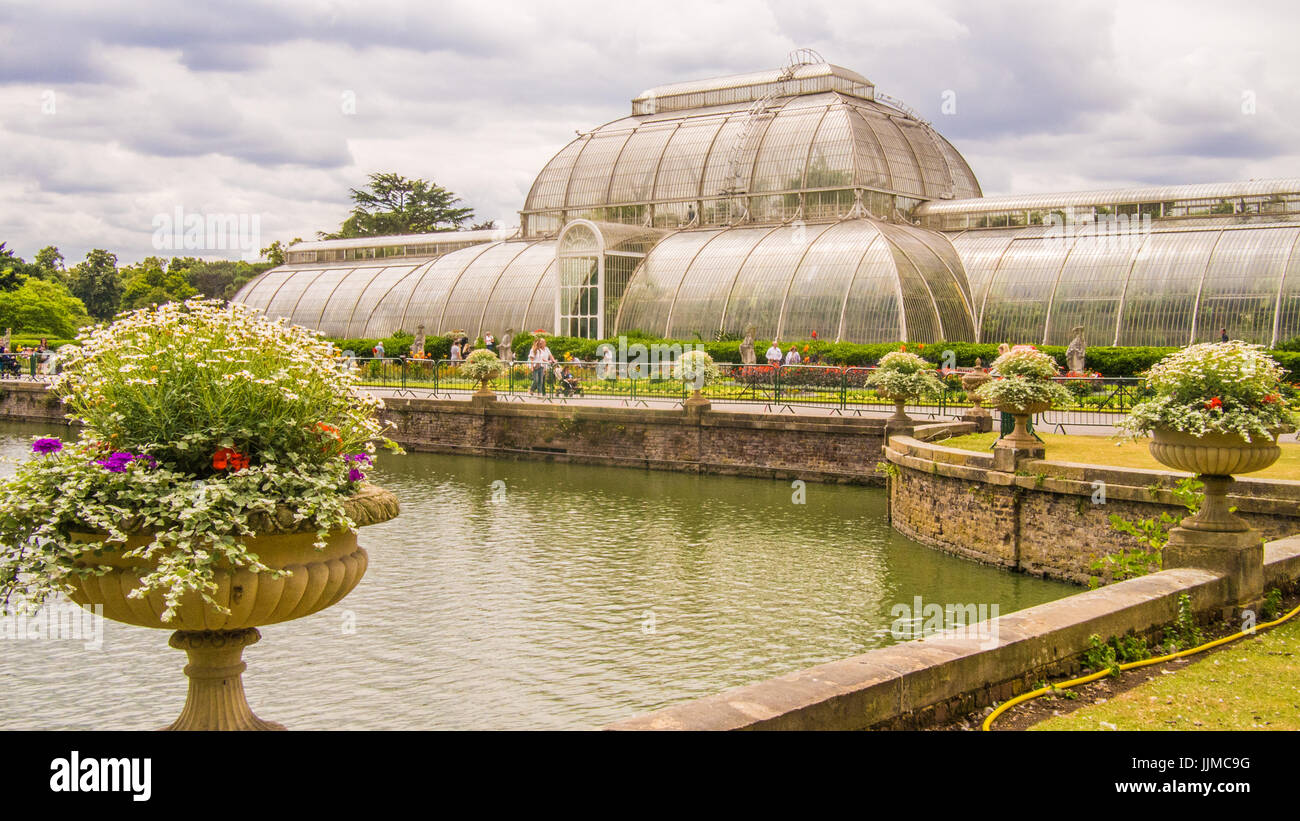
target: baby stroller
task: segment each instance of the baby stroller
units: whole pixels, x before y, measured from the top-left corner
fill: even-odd
[[[568,367],[561,368],[556,367],[556,378],[559,389],[565,397],[570,397],[575,395],[580,396],[584,395],[578,378],[572,373]]]

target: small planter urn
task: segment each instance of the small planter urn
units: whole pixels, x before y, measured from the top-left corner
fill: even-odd
[[[1230,511],[1226,498],[1228,489],[1233,481],[1232,474],[1256,472],[1272,465],[1282,455],[1275,436],[1271,439],[1248,442],[1236,434],[1209,433],[1201,437],[1178,431],[1157,428],[1153,432],[1149,449],[1153,457],[1163,464],[1176,470],[1194,473],[1205,486],[1205,499],[1197,513],[1182,520],[1181,527],[1196,531],[1229,533],[1249,531],[1249,524]]]
[[[168,645],[187,652],[189,662],[184,671],[189,679],[187,699],[179,717],[166,730],[283,730],[283,726],[257,717],[247,703],[241,676],[247,665],[242,661],[243,648],[261,639],[257,627],[305,617],[337,603],[355,588],[367,569],[368,555],[358,544],[354,530],[331,533],[323,550],[315,549],[316,531],[284,531],[293,524],[291,512],[281,507],[276,522],[264,521],[256,536],[246,537],[246,544],[268,567],[290,571],[279,580],[241,568],[218,565],[214,576],[218,589],[213,598],[230,611],[227,615],[205,603],[196,592],[183,598],[174,621],[166,623],[160,619],[166,607],[160,592],[136,599],[127,595],[154,566],[148,559],[122,557],[120,553],[153,541],[147,532],[135,535],[122,550],[94,556],[93,563],[111,567],[105,574],[76,579],[71,599],[84,607],[101,606],[104,617],[131,625],[174,630]],[[398,515],[398,500],[391,492],[366,484],[346,502],[349,517],[359,526],[381,523]],[[86,533],[80,541],[98,541],[97,537]]]
[[[1002,448],[1009,448],[1019,451],[1036,451],[1041,457],[1043,450],[1042,444],[1028,431],[1028,421],[1032,416],[1045,412],[1051,408],[1051,402],[1035,402],[1023,407],[1008,405],[999,405],[998,409],[1001,413],[1011,415],[1014,419],[1014,428],[1012,432],[998,440],[997,447]]]
[[[983,401],[975,391],[992,380],[992,376],[982,370],[974,370],[964,374],[961,378],[961,384],[970,399],[972,408],[962,415],[961,420],[975,424],[977,432],[986,432],[992,430],[992,416],[988,409],[983,407]]]
[[[913,397],[905,395],[896,395],[881,392],[879,395],[883,398],[894,403],[895,409],[894,414],[889,417],[887,421],[892,424],[903,426],[915,425],[915,420],[908,416],[905,409],[907,402]]]
[[[471,403],[476,405],[481,404],[489,404],[497,401],[497,397],[491,386],[492,379],[479,380],[479,387],[471,396]]]
[[[711,408],[711,401],[702,394],[702,390],[697,388],[692,391],[683,404],[689,410],[699,411],[700,410],[707,410]]]

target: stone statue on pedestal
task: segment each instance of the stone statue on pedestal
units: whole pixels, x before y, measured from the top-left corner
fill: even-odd
[[[421,323],[417,328],[416,334],[410,350],[410,356],[413,358],[422,358],[424,355],[426,340],[425,326]]]
[[[498,356],[503,362],[510,363],[514,361],[513,342],[514,333],[513,328],[508,328],[498,343]]]
[[[742,364],[748,365],[752,365],[756,364],[756,356],[754,346],[754,335],[756,329],[752,326],[746,327],[745,337],[740,346],[739,351]]]
[[[1071,329],[1072,338],[1066,352],[1066,359],[1068,371],[1075,373],[1085,373],[1086,347],[1084,341],[1084,329],[1081,325]]]

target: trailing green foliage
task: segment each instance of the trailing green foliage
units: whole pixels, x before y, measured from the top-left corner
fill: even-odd
[[[1112,529],[1131,536],[1137,540],[1139,548],[1123,548],[1117,552],[1104,555],[1090,563],[1090,570],[1096,574],[1089,579],[1089,587],[1100,587],[1104,578],[1112,582],[1138,577],[1160,569],[1162,550],[1168,541],[1170,529],[1178,524],[1183,517],[1162,511],[1158,516],[1144,519],[1126,519],[1112,512],[1109,518]],[[1192,477],[1183,477],[1169,492],[1192,514],[1196,513],[1203,498],[1203,483]],[[1149,490],[1154,494],[1158,488]]]

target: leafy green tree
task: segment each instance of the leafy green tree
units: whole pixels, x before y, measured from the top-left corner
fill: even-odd
[[[223,260],[210,262],[206,261],[174,258],[169,265],[168,271],[179,270],[190,285],[204,296],[229,300],[242,286],[262,272],[274,266],[269,262],[252,264],[242,261]]]
[[[65,285],[67,284],[67,274],[64,263],[65,259],[57,247],[53,246],[46,246],[37,253],[34,262],[44,273],[41,278],[60,282]]]
[[[20,287],[14,290],[0,293],[0,327],[13,329],[16,333],[67,338],[74,336],[78,328],[92,321],[82,301],[73,296],[63,284],[28,276]]]
[[[374,173],[369,175],[369,185],[364,190],[350,189],[355,208],[337,232],[330,234],[322,232],[317,235],[323,239],[420,233],[459,230],[464,222],[474,220],[472,208],[456,206],[462,201],[458,196],[436,184],[421,179],[409,180],[395,173]]]
[[[175,258],[169,266],[160,257],[149,257],[138,264],[122,268],[120,272],[124,285],[120,307],[125,310],[185,299],[199,292],[187,281],[185,274],[185,259]]]
[[[115,255],[101,249],[94,249],[88,253],[84,261],[74,266],[70,272],[70,290],[84,305],[90,316],[102,320],[109,320],[118,312],[122,291],[122,284],[117,268],[117,259]]]
[[[286,245],[277,240],[273,242],[268,247],[261,249],[260,256],[273,266],[279,266],[285,264],[287,250],[302,241],[301,237],[296,237]]]
[[[10,249],[6,248],[6,243],[0,241],[0,291],[12,291],[22,286],[26,279],[31,277],[45,278],[43,269],[38,265],[33,263],[27,263],[23,258],[18,256]]]

